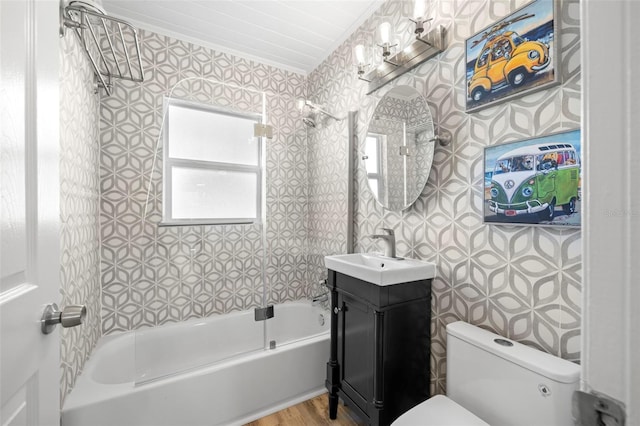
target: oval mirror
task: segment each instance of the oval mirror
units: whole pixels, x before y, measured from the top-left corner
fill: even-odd
[[[388,210],[401,211],[411,206],[421,193],[427,181],[432,163],[434,151],[434,126],[430,111],[424,97],[415,89],[409,86],[397,86],[386,93],[378,103],[369,124],[366,137],[361,146],[361,157],[365,165],[369,186],[377,201]]]

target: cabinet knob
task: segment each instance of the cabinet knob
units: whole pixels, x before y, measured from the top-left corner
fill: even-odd
[[[342,308],[336,307],[334,307],[334,310],[333,310],[335,314],[338,314],[341,310],[342,312]]]

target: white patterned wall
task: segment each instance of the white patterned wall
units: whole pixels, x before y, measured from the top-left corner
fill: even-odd
[[[309,129],[308,134],[308,224],[307,248],[308,252],[308,272],[313,294],[319,294],[324,290],[318,285],[319,280],[327,277],[327,271],[324,265],[324,256],[329,254],[344,253],[347,245],[347,152],[346,147],[348,142],[347,119],[337,123],[329,119],[321,122],[317,128]],[[328,108],[345,117],[346,108],[333,105]]]
[[[448,148],[437,147],[428,184],[414,206],[402,213],[384,211],[370,195],[363,166],[357,165],[354,236],[357,251],[383,250],[367,237],[386,225],[396,229],[399,255],[434,260],[440,268],[433,286],[432,386],[435,392],[444,392],[444,325],[460,318],[571,360],[579,360],[581,269],[580,231],[572,229],[482,225],[482,147],[580,126],[580,86],[578,1],[563,2],[561,42],[563,85],[471,114],[464,113],[464,39],[520,6],[524,1],[492,0],[436,1],[430,4],[436,23],[446,26],[448,50],[370,96],[365,95],[366,84],[356,79],[351,57],[353,45],[371,40],[379,23],[389,18],[407,42],[412,1],[389,1],[307,78],[142,30],[141,45],[147,81],[142,84],[117,82],[112,96],[103,98],[100,105],[99,158],[102,317],[90,316],[100,307],[98,273],[88,272],[96,259],[98,235],[92,235],[90,199],[97,197],[87,165],[93,161],[86,144],[72,145],[92,132],[91,111],[95,111],[88,71],[75,49],[64,48],[62,143],[75,147],[63,151],[63,227],[63,300],[89,304],[89,326],[63,332],[63,396],[70,388],[101,331],[108,333],[253,307],[261,302],[263,267],[267,274],[267,300],[274,303],[306,297],[310,292],[309,284],[326,275],[322,256],[345,251],[347,199],[347,122],[321,118],[316,129],[303,128],[294,100],[304,95],[342,117],[350,110],[358,110],[358,136],[362,139],[377,102],[388,89],[399,84],[412,84],[426,96],[436,123],[452,132],[455,140]],[[260,226],[207,226],[157,228],[162,195],[159,174],[153,175],[150,210],[143,222],[147,184],[159,134],[163,96],[179,81],[192,76],[267,92],[269,122],[276,132],[267,149],[267,244],[263,246]],[[253,103],[198,79],[183,88],[182,96],[244,109]],[[89,265],[79,273],[78,264]],[[80,194],[87,202],[75,202]]]
[[[308,292],[306,271],[307,201],[306,131],[301,122],[295,100],[304,96],[305,80],[303,76],[142,30],[140,36],[142,60],[146,75],[144,83],[117,82],[112,96],[103,98],[100,110],[101,251],[102,257],[102,331],[109,333],[262,306],[263,286],[262,269],[266,269],[266,302],[274,303],[305,298]],[[148,210],[145,216],[148,183],[155,156],[157,171],[162,169],[162,149],[156,150],[163,112],[163,97],[176,87],[172,96],[204,103],[226,106],[238,111],[261,112],[260,99],[253,91],[266,91],[268,123],[274,128],[274,139],[267,141],[266,158],[266,247],[262,237],[262,225],[157,227],[161,217],[162,189],[161,172],[153,175]]]
[[[483,202],[483,150],[486,146],[580,127],[580,69],[579,4],[577,0],[563,1],[561,9],[560,44],[563,84],[470,114],[464,112],[465,90],[465,39],[526,3],[522,1],[490,0],[436,0],[428,3],[434,23],[446,27],[447,50],[371,95],[365,95],[366,83],[357,80],[351,51],[357,43],[371,43],[377,26],[388,19],[403,43],[408,41],[412,2],[390,0],[309,76],[309,96],[316,102],[331,106],[334,111],[358,110],[357,134],[362,141],[376,103],[387,90],[399,84],[408,84],[417,88],[427,98],[435,123],[453,133],[453,143],[447,147],[436,147],[434,162],[426,188],[413,206],[402,213],[383,210],[374,200],[367,185],[365,168],[359,162],[356,175],[355,234],[356,251],[382,251],[384,247],[368,237],[384,226],[396,229],[398,255],[434,261],[438,266],[438,276],[433,280],[432,322],[432,392],[443,393],[445,389],[445,325],[456,320],[465,320],[569,360],[579,361],[581,300],[581,232],[575,229],[520,226],[491,226],[482,224]],[[342,238],[347,226],[335,218],[346,217],[346,203],[335,203],[347,189],[346,166],[346,129],[326,135],[322,131],[310,133],[309,158],[310,230],[317,226],[326,231],[323,239],[310,234],[310,272],[321,273],[323,255],[342,252],[347,248]]]
[[[61,293],[61,307],[73,304],[82,304],[87,306],[87,316],[84,324],[73,328],[61,328],[61,404],[74,385],[76,380],[100,335],[100,287],[98,221],[99,196],[98,163],[99,150],[98,139],[98,111],[99,97],[95,92],[93,72],[80,46],[71,32],[61,40],[60,99],[60,136],[61,228],[60,233],[61,255],[60,289]]]

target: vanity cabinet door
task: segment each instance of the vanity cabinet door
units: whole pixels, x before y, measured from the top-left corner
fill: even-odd
[[[430,281],[424,280],[386,286],[379,286],[329,270],[328,282],[331,293],[332,316],[331,325],[331,348],[327,371],[326,387],[329,391],[329,418],[336,419],[339,398],[343,400],[366,424],[374,426],[388,426],[402,413],[428,398],[429,394],[430,314]]]
[[[361,410],[368,413],[368,404],[372,401],[373,393],[374,342],[373,313],[372,309],[361,300],[342,293],[338,297],[338,361],[341,367],[340,373],[340,380],[343,390]]]

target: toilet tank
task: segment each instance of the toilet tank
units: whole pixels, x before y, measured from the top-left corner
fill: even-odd
[[[447,325],[447,396],[493,426],[542,425],[573,425],[571,410],[571,400],[573,392],[579,388],[580,369],[579,365],[507,339],[503,337],[464,322],[457,322]]]

